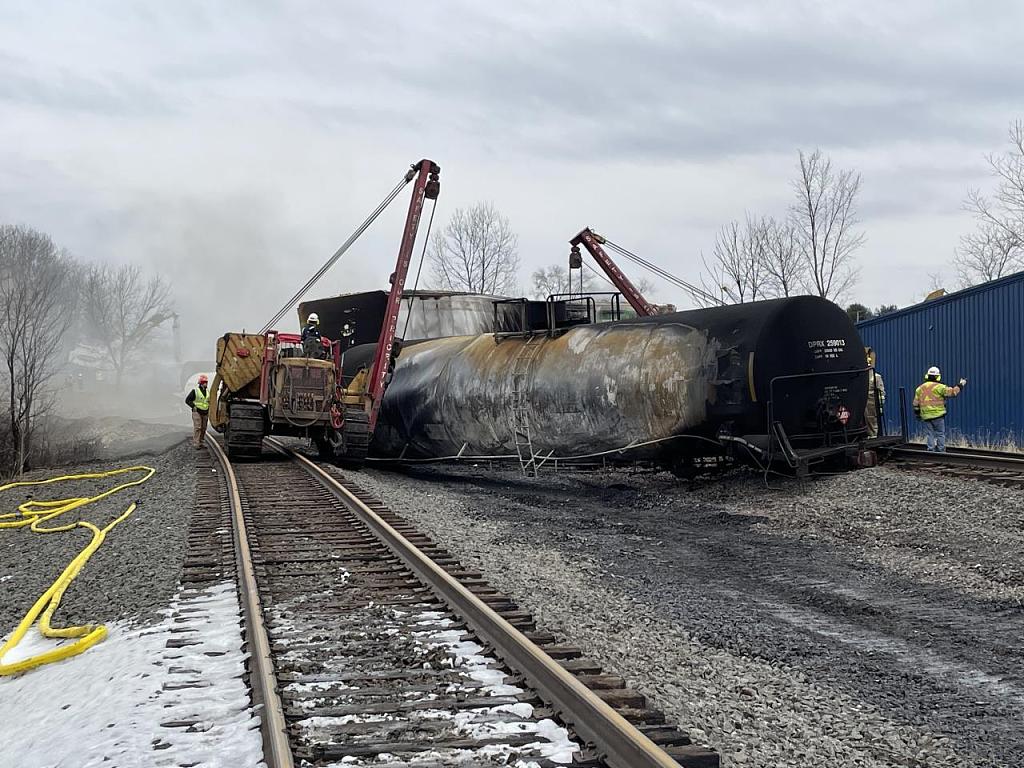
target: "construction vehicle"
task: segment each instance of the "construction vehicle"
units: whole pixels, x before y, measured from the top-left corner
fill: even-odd
[[[225,437],[228,453],[234,457],[259,457],[264,436],[279,435],[306,437],[314,442],[323,458],[359,465],[365,457],[401,340],[396,337],[400,304],[425,201],[438,199],[440,166],[426,159],[412,165],[396,188],[319,271],[267,325],[276,323],[350,246],[406,184],[414,181],[412,194],[375,354],[369,364],[342,381],[342,362],[348,339],[323,339],[315,357],[305,357],[300,336],[265,327],[258,333],[226,333],[217,341],[216,374],[213,381],[210,424]]]

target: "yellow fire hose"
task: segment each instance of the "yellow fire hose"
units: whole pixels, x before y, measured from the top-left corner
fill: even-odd
[[[104,472],[69,475],[38,481],[17,481],[0,486],[0,492],[19,487],[45,485],[73,480],[100,479],[131,473],[145,472],[144,476],[121,484],[94,496],[41,501],[29,500],[20,505],[17,512],[0,514],[0,528],[17,528],[28,527],[33,532],[43,534],[69,531],[81,526],[92,532],[92,540],[64,569],[60,576],[36,601],[11,636],[0,648],[0,676],[17,674],[45,664],[65,659],[82,653],[106,637],[108,631],[104,625],[86,625],[54,629],[49,623],[64,593],[92,555],[102,544],[108,532],[131,515],[137,507],[134,502],[118,517],[102,528],[82,520],[44,528],[45,523],[73,510],[101,500],[129,487],[141,485],[156,473],[152,467],[138,465]],[[38,617],[41,635],[51,638],[81,638],[74,642],[11,664],[3,664],[3,657],[18,645]]]

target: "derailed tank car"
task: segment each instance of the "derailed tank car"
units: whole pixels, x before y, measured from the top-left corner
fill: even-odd
[[[867,375],[861,341],[847,314],[831,302],[815,297],[798,297],[592,324],[569,302],[523,302],[519,330],[405,342],[396,364],[371,445],[372,456],[414,458],[520,454],[523,462],[604,454],[610,458],[649,458],[677,467],[698,456],[730,454],[759,463],[782,460],[799,470],[827,456],[852,450],[864,433]],[[343,378],[372,354],[373,344],[348,349],[343,362]]]

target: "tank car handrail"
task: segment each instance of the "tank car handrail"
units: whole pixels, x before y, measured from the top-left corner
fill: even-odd
[[[586,308],[586,324],[593,324],[596,319],[596,302],[592,295],[574,294],[550,294],[546,300],[546,314],[548,336],[554,336],[557,331],[566,330],[570,325],[559,330],[555,316],[555,302],[563,303],[567,308],[570,303],[575,304],[583,303]],[[560,296],[568,297],[564,299],[555,298]]]

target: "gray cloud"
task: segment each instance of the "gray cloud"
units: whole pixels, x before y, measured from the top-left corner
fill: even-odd
[[[170,100],[155,87],[137,79],[116,73],[82,74],[72,68],[56,67],[48,72],[41,72],[29,61],[9,56],[0,58],[0,102],[17,107],[30,107],[56,114],[68,114],[83,113],[105,117],[170,116],[174,110]]]
[[[173,275],[202,308],[218,299],[193,280],[197,253],[214,254],[219,263],[263,262],[279,284],[321,260],[376,200],[377,187],[422,154],[434,154],[445,168],[443,210],[478,199],[496,199],[521,230],[526,269],[563,255],[562,230],[608,221],[627,243],[630,230],[654,253],[696,252],[709,246],[715,226],[748,210],[785,211],[796,148],[821,147],[866,173],[861,213],[870,236],[865,264],[912,241],[924,252],[949,256],[960,219],[922,243],[916,219],[956,211],[966,187],[984,180],[983,151],[999,148],[1024,70],[1015,38],[1024,16],[1016,3],[932,3],[768,4],[635,0],[630,4],[524,2],[502,5],[450,1],[425,4],[308,3],[198,2],[168,4],[58,4],[27,7],[0,27],[0,147],[0,208],[5,218],[30,221],[88,258],[137,255],[160,269],[180,263]],[[903,301],[883,274],[864,269],[864,288],[887,301]],[[390,268],[382,261],[352,272],[370,284],[385,282]],[[372,252],[393,252],[392,222],[370,241]],[[289,254],[293,269],[281,268],[281,253]],[[252,311],[275,300],[270,291]],[[249,305],[231,311],[248,319]],[[340,278],[325,291],[349,286]],[[885,235],[870,235],[873,221]]]
[[[523,40],[500,40],[496,46],[443,48],[438,58],[412,66],[396,65],[395,77],[425,90],[442,92],[448,104],[466,105],[471,128],[496,131],[522,150],[587,157],[614,152],[645,159],[722,156],[783,150],[809,145],[864,147],[909,137],[919,141],[977,138],[987,111],[1006,106],[1024,72],[1024,64],[1005,47],[998,66],[975,46],[946,47],[941,38],[930,41],[931,29],[914,25],[873,37],[866,25],[844,26],[825,24],[816,5],[806,16],[780,28],[739,27],[723,21],[666,13],[656,36],[613,25],[595,29],[584,26]],[[984,38],[993,36],[973,22],[977,10],[964,8],[942,20],[946,34],[963,26]]]

